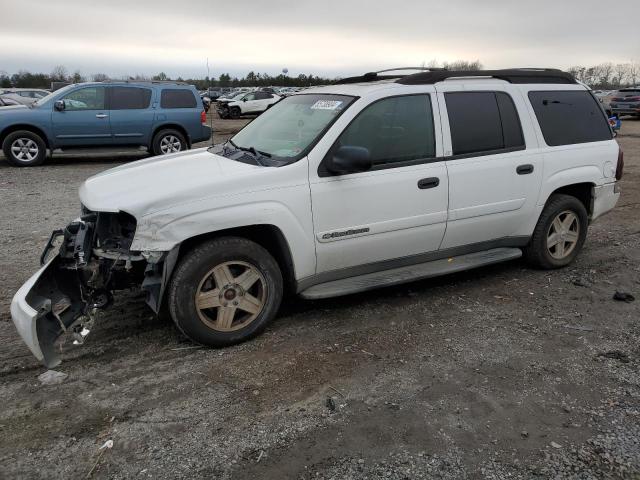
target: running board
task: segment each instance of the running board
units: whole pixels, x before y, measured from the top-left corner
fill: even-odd
[[[320,299],[341,296],[387,286],[395,285],[422,279],[463,271],[479,267],[519,258],[522,256],[522,250],[518,248],[496,248],[494,249],[436,260],[425,263],[391,269],[383,271],[328,282],[312,286],[300,293],[301,297],[308,299]]]

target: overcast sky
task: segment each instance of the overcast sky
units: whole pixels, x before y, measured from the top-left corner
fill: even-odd
[[[488,68],[525,66],[566,68],[575,64],[589,65],[604,62],[640,62],[640,0],[619,0],[615,2],[600,0],[402,0],[380,2],[375,0],[235,0],[227,2],[207,0],[0,0],[3,21],[0,30],[0,71],[12,73],[22,69],[49,72],[55,65],[62,64],[70,71],[79,70],[85,75],[100,72],[115,76],[164,72],[173,77],[205,77],[207,56],[213,77],[225,72],[241,76],[252,70],[274,74],[286,67],[293,76],[301,72],[341,76],[390,67],[419,65],[432,61],[479,60]]]

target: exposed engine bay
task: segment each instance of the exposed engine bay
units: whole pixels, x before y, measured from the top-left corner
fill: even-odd
[[[76,344],[82,343],[92,327],[100,310],[107,308],[113,302],[113,291],[142,287],[147,290],[147,302],[158,313],[163,282],[163,265],[167,255],[162,252],[146,253],[129,251],[136,229],[136,218],[124,212],[111,213],[101,212],[91,212],[84,209],[81,217],[61,230],[54,231],[42,255],[41,262],[48,265],[26,298],[28,304],[39,312],[36,322],[37,337],[44,363],[51,368],[60,362],[55,342],[63,333],[72,333]],[[56,241],[61,243],[56,254]]]

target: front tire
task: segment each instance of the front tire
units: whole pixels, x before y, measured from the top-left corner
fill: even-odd
[[[534,266],[545,269],[553,269],[565,267],[574,261],[582,248],[586,239],[588,224],[588,215],[583,203],[573,196],[561,194],[554,194],[549,199],[539,219],[529,244],[524,251],[526,260]]]
[[[277,314],[283,296],[283,285],[282,274],[276,261],[263,247],[246,239],[235,237],[223,237],[202,244],[187,254],[177,266],[169,288],[168,303],[171,316],[177,326],[188,338],[197,343],[215,347],[223,347],[243,342],[261,333]]]
[[[229,111],[229,117],[232,119],[238,119],[241,115],[241,111],[239,107],[231,107]]]
[[[184,135],[180,132],[174,129],[166,129],[158,132],[154,137],[152,143],[152,150],[155,155],[165,155],[186,150],[188,146]]]
[[[5,139],[2,146],[3,152],[7,160],[11,165],[19,167],[25,167],[41,165],[46,160],[46,145],[44,141],[38,134],[25,130],[10,133]]]

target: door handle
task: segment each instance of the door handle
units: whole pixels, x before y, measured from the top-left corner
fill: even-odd
[[[529,174],[533,173],[534,169],[534,166],[530,164],[524,164],[526,165],[521,165],[517,167],[516,171],[518,175],[522,175]]]
[[[429,178],[425,178],[418,181],[418,188],[421,189],[426,189],[433,188],[438,186],[440,181],[439,178],[435,177],[431,177]]]
[[[108,117],[108,115],[106,114],[96,114],[96,118],[101,119]]]

